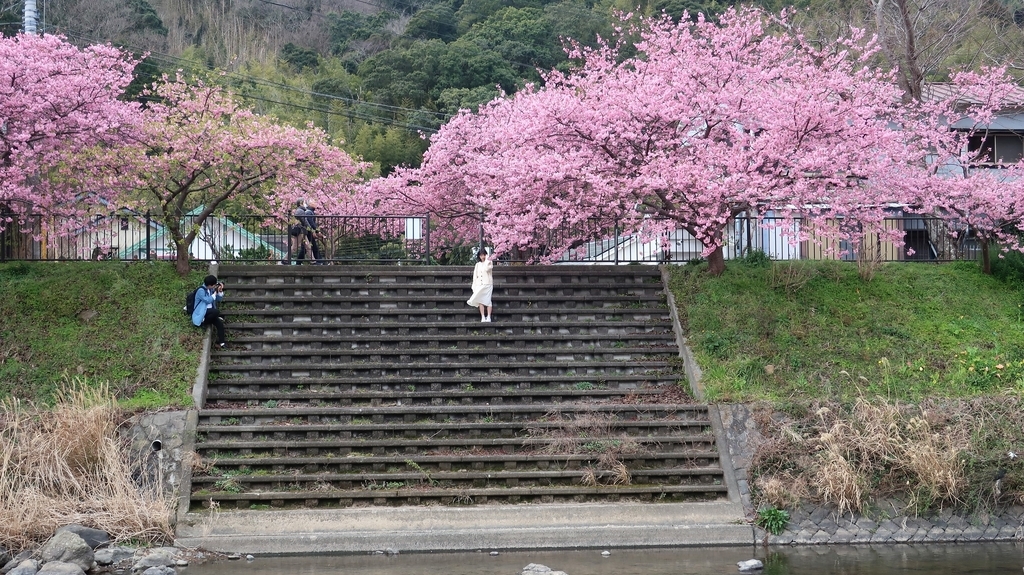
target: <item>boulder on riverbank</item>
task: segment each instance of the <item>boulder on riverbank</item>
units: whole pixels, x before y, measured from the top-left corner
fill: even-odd
[[[94,561],[94,555],[92,547],[76,533],[66,530],[58,530],[43,546],[40,552],[40,558],[44,564],[55,562],[69,563],[78,566],[82,572],[87,571],[92,568]]]
[[[175,575],[175,567],[187,566],[191,562],[202,562],[212,555],[208,553],[171,547],[139,548],[111,544],[111,538],[107,532],[78,525],[71,525],[61,528],[41,547],[35,550],[25,550],[12,558],[6,549],[0,548],[0,575],[77,575],[132,572],[141,575]],[[94,550],[89,543],[95,544],[100,547]]]

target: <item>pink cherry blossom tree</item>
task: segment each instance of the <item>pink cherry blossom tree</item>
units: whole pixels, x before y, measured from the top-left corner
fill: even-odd
[[[314,200],[325,213],[339,213],[351,199],[351,192],[364,166],[352,160],[345,152],[329,143],[325,132],[314,128],[299,129],[281,124],[243,108],[222,88],[200,82],[190,85],[180,79],[157,84],[143,121],[128,144],[118,147],[99,147],[91,150],[80,160],[91,167],[92,180],[105,177],[108,187],[120,193],[120,204],[150,211],[166,228],[176,247],[176,269],[183,274],[189,270],[188,249],[207,219],[229,204],[242,211],[286,218],[299,198]],[[186,220],[185,215],[201,206],[201,210]]]
[[[899,179],[907,188],[910,203],[923,213],[938,216],[947,222],[944,232],[952,235],[972,233],[980,248],[982,271],[987,274],[992,273],[991,258],[993,249],[1024,251],[1021,237],[1024,232],[1024,160],[995,158],[993,148],[980,145],[999,125],[998,114],[1008,109],[1017,109],[1024,100],[1024,91],[1007,76],[1005,68],[994,68],[976,72],[965,72],[954,75],[951,83],[929,86],[911,128],[927,142],[932,154],[926,168]]]
[[[550,229],[575,226],[595,230],[617,222],[626,233],[650,234],[669,227],[683,228],[703,243],[712,274],[722,272],[728,218],[745,213],[759,217],[769,210],[785,218],[801,215],[813,224],[794,232],[793,242],[849,228],[828,223],[837,216],[879,229],[885,204],[900,200],[885,183],[895,167],[923,163],[924,152],[901,131],[890,128],[901,112],[901,94],[891,76],[870,66],[875,47],[858,32],[823,49],[811,44],[789,23],[787,14],[769,15],[755,8],[729,10],[716,22],[683,18],[677,25],[667,18],[644,19],[622,34],[639,36],[632,56],[623,43],[570,51],[581,66],[570,74],[548,73],[545,87],[522,90],[511,98],[496,100],[476,114],[464,112],[435,134],[420,170],[402,172],[390,184],[375,183],[377,204],[400,210],[423,208],[462,217],[455,229],[469,230],[473,212],[484,210],[488,235],[500,251],[516,247],[540,247],[551,240]],[[569,240],[545,247],[551,258],[570,245]]]
[[[31,211],[52,216],[46,220],[55,228],[71,226],[96,203],[97,196],[83,197],[81,188],[65,185],[61,178],[53,178],[55,168],[61,166],[69,153],[94,145],[116,146],[123,141],[125,127],[137,124],[139,111],[135,104],[118,100],[129,83],[136,62],[112,46],[77,47],[56,36],[19,35],[0,39],[0,203],[16,215]],[[0,221],[0,230],[11,222]]]

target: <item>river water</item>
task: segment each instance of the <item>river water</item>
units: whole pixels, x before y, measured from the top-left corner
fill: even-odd
[[[221,561],[191,566],[179,572],[187,575],[287,575],[353,574],[366,575],[518,575],[528,563],[539,563],[572,575],[719,575],[739,573],[736,562],[756,557],[766,563],[763,575],[897,575],[918,574],[941,575],[972,575],[1021,574],[1024,567],[1024,546],[1016,543],[987,543],[983,544],[928,544],[914,545],[810,547],[771,549],[741,547],[622,550],[612,549],[610,555],[602,557],[601,550],[568,551],[506,552],[493,556],[488,553],[457,553],[378,555],[327,555],[280,557],[258,557],[251,561]]]

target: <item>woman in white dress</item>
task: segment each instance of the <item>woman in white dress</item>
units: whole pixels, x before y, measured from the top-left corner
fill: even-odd
[[[474,266],[472,286],[472,295],[466,304],[479,308],[482,322],[491,322],[493,279],[492,273],[493,263],[490,258],[489,250],[480,249],[477,255],[478,262]]]

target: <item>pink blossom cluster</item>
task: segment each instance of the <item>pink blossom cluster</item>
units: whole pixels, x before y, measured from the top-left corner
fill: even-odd
[[[119,99],[132,78],[135,61],[112,46],[91,46],[82,50],[56,36],[19,35],[11,38],[0,38],[0,201],[16,214],[32,209],[60,215],[59,222],[72,227],[86,215],[89,205],[77,200],[84,190],[64,185],[53,177],[55,170],[68,164],[68,158],[84,148],[100,145],[117,146],[123,142],[123,128],[138,124],[140,111],[137,105]]]
[[[957,211],[938,199],[957,197],[944,189],[952,185],[936,167],[936,158],[949,156],[964,136],[949,129],[954,118],[992,108],[977,104],[970,110],[957,109],[952,101],[906,102],[892,75],[872,65],[876,46],[858,30],[824,48],[807,40],[784,13],[773,16],[755,8],[728,9],[717,21],[683,18],[678,24],[665,17],[629,19],[617,42],[590,49],[575,45],[569,51],[579,66],[570,73],[548,72],[543,88],[529,87],[510,97],[499,98],[475,112],[464,111],[435,134],[421,168],[400,170],[390,178],[369,183],[362,210],[383,213],[429,212],[442,218],[441,234],[472,241],[481,222],[499,252],[523,249],[553,258],[590,237],[552,237],[551,230],[569,227],[598,230],[617,222],[624,233],[656,234],[660,228],[682,228],[702,242],[713,272],[722,271],[726,223],[736,215],[802,217],[801,227],[785,226],[792,242],[811,240],[835,250],[828,238],[852,239],[868,232],[899,242],[899,230],[886,229],[882,221],[893,206],[946,215]],[[994,73],[957,77],[956,83],[985,85],[995,95],[1002,77]],[[998,186],[970,185],[972,197],[982,188],[999,187],[1006,196],[1021,197],[1012,180],[1001,178]],[[991,118],[977,115],[979,126]],[[640,38],[628,47],[626,37]]]
[[[91,213],[125,207],[152,213],[167,229],[177,246],[179,269],[188,270],[187,250],[205,219],[216,212],[253,213],[286,220],[300,199],[315,205],[324,213],[351,213],[352,192],[367,167],[330,143],[325,132],[310,126],[301,129],[285,125],[241,107],[222,87],[166,77],[152,88],[145,106],[119,100],[128,84],[135,62],[110,45],[79,49],[56,36],[0,38],[0,200],[15,220],[19,211],[45,215],[42,230],[51,239],[81,232]],[[185,215],[194,211],[188,225],[183,224]]]

